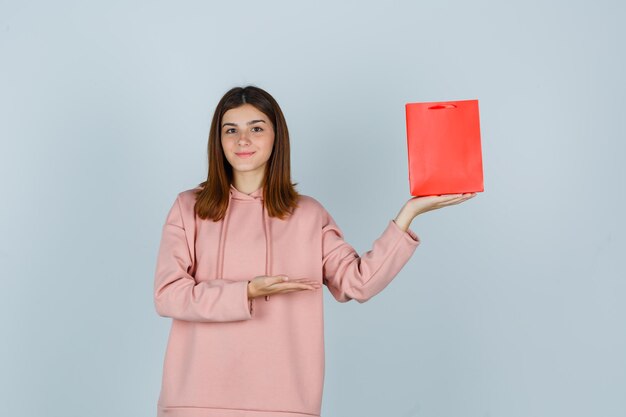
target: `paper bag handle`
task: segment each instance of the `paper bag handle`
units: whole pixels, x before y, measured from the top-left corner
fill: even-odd
[[[458,106],[451,104],[440,104],[436,105],[428,107],[428,109],[436,110],[439,109],[446,109],[455,108]]]

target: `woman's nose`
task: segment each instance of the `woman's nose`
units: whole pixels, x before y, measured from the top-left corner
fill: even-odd
[[[248,138],[246,133],[242,133],[239,137],[237,142],[240,144],[244,144],[249,142]]]

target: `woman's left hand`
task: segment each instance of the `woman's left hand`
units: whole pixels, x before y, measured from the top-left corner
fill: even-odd
[[[407,201],[397,216],[394,220],[399,227],[406,231],[414,218],[418,215],[430,211],[442,208],[447,206],[459,204],[476,196],[476,192],[472,193],[439,195],[418,197],[414,197]]]
[[[414,217],[420,214],[430,211],[442,208],[447,206],[459,204],[471,198],[475,197],[478,193],[472,193],[437,195],[431,196],[415,197],[411,198],[405,205],[406,209],[411,213],[414,213]]]

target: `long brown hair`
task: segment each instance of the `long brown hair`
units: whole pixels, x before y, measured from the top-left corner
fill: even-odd
[[[221,126],[223,115],[229,110],[245,104],[250,104],[263,113],[269,118],[273,125],[275,135],[272,152],[266,166],[263,184],[263,203],[270,217],[277,217],[282,219],[289,214],[297,207],[298,193],[294,188],[297,183],[291,183],[289,134],[284,116],[276,100],[269,93],[258,87],[250,85],[244,87],[235,87],[226,92],[217,105],[212,119],[208,141],[208,174],[206,180],[198,185],[202,188],[196,191],[195,213],[201,218],[205,219],[209,218],[215,221],[221,220],[225,215],[229,201],[230,184],[234,181],[232,167],[226,158],[221,143]]]

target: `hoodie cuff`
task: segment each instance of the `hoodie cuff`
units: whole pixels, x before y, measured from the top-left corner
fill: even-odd
[[[254,298],[248,298],[248,286],[251,281],[248,280],[245,287],[245,297],[247,301],[247,307],[251,318],[253,317],[254,309]]]
[[[416,246],[420,244],[422,242],[421,241],[417,234],[409,227],[406,232],[401,229],[397,224],[394,219],[390,219],[390,224],[389,226],[393,227],[396,231],[402,234],[406,242],[407,242]]]

